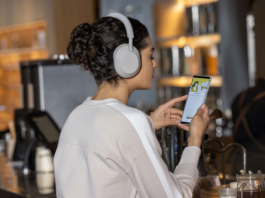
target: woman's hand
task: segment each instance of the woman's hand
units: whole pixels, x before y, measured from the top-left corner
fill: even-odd
[[[195,146],[200,147],[202,142],[202,139],[209,124],[210,119],[209,116],[208,108],[204,103],[197,111],[196,115],[193,118],[190,124],[189,130],[190,134],[188,140],[188,146]]]
[[[178,126],[178,127],[190,132],[190,134],[188,138],[188,146],[195,146],[200,147],[202,142],[202,139],[208,127],[210,119],[209,114],[208,108],[204,103],[197,111],[190,124],[190,126],[187,126],[183,124],[179,123]]]
[[[166,126],[177,126],[180,124],[181,117],[183,113],[184,112],[180,110],[175,108],[172,108],[175,104],[186,100],[187,99],[187,95],[181,97],[173,99],[168,102],[164,104],[159,106],[150,116],[153,122],[156,131]],[[181,126],[178,127],[181,127],[182,129],[182,123]]]
[[[166,126],[176,126],[190,132],[190,134],[188,140],[188,146],[195,146],[200,147],[201,145],[203,135],[204,136],[205,132],[208,127],[210,121],[208,107],[204,104],[198,109],[189,126],[180,123],[180,122],[183,111],[182,111],[178,109],[172,108],[176,103],[181,102],[187,99],[187,95],[181,97],[173,99],[166,103],[158,107],[150,116],[154,124],[156,131]]]

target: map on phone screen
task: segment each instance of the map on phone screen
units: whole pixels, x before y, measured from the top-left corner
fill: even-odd
[[[186,103],[182,117],[181,122],[185,122],[190,123],[193,117],[196,113],[198,109],[204,102],[210,85],[211,79],[210,77],[202,78],[204,77],[193,77],[191,85],[189,92],[188,98],[186,102]]]

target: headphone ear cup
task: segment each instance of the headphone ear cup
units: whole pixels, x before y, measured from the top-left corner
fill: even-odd
[[[116,71],[121,77],[126,78],[130,78],[134,76],[139,72],[140,68],[140,54],[138,50],[134,47],[133,46],[133,51],[129,51],[129,45],[127,44],[122,44],[116,48],[113,55],[114,65]]]

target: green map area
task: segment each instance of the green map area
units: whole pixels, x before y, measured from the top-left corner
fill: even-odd
[[[198,92],[199,90],[199,86],[200,88],[200,90],[207,89],[208,87],[208,85],[209,79],[199,78],[193,78],[191,86],[191,92]]]
[[[192,83],[193,86],[195,82],[198,82],[198,85],[202,85],[202,83],[207,82],[209,82],[209,79],[199,78],[193,78]]]

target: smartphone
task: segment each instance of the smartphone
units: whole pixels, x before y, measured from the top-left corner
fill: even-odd
[[[196,113],[198,109],[201,105],[205,103],[205,101],[210,85],[211,81],[211,77],[205,76],[200,76],[194,75],[196,76],[193,76],[191,85],[190,87],[188,96],[186,102],[181,120],[181,123],[188,125],[189,125],[193,117]]]

